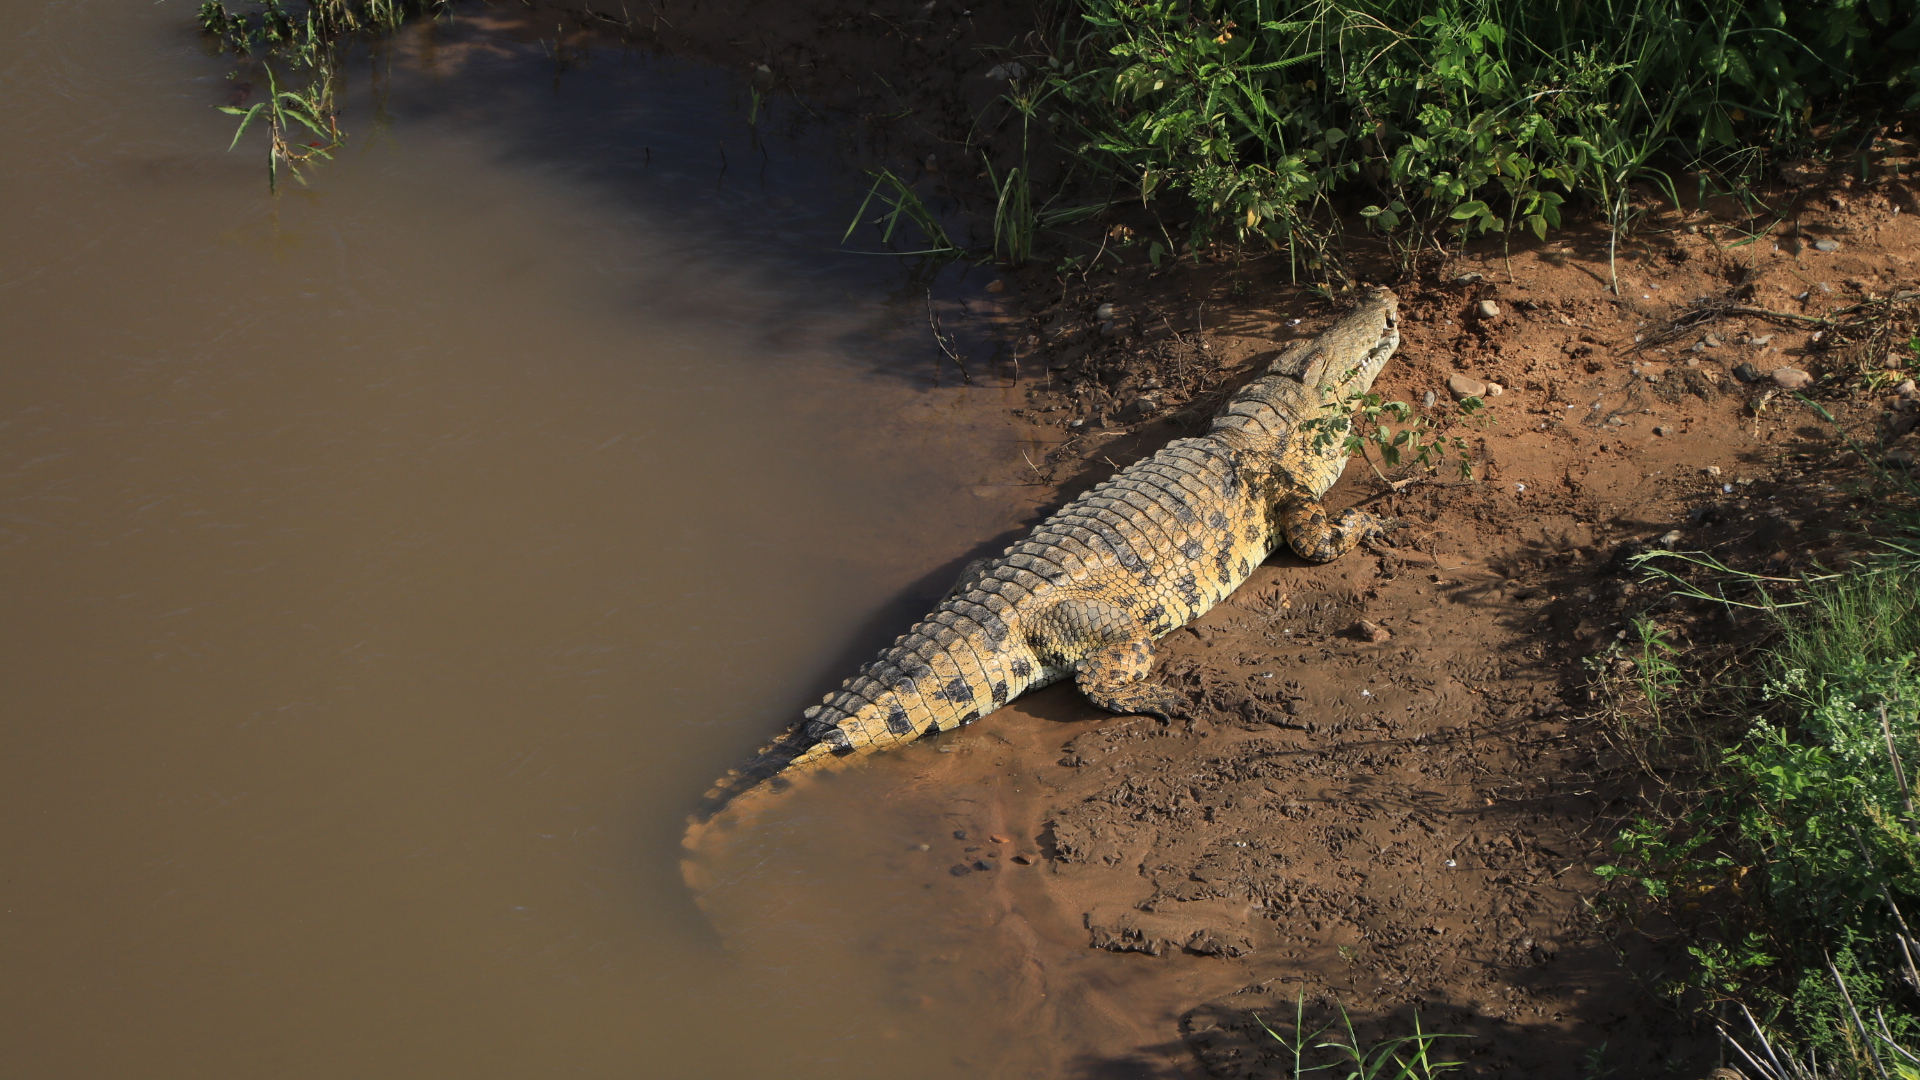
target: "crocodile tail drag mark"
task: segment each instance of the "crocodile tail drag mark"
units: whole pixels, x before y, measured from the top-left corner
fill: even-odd
[[[1377,288],[1355,310],[1315,340],[1287,351],[1221,409],[1206,437],[1179,439],[1074,500],[997,558],[970,566],[940,606],[743,767],[723,777],[705,796],[687,838],[691,848],[708,820],[746,795],[771,792],[832,759],[878,750],[972,722],[1029,690],[1072,676],[1089,701],[1109,711],[1171,717],[1187,710],[1184,696],[1149,680],[1153,642],[1223,601],[1282,543],[1310,561],[1329,562],[1389,525],[1354,508],[1331,518],[1318,501],[1340,476],[1349,458],[1340,441],[1319,439],[1302,425],[1370,387],[1399,343],[1396,296]]]

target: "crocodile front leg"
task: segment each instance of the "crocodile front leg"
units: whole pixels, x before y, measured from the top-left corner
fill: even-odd
[[[1108,646],[1080,661],[1075,670],[1075,682],[1087,699],[1100,708],[1123,715],[1149,715],[1165,720],[1188,715],[1190,706],[1185,696],[1167,687],[1147,681],[1152,662],[1152,646],[1146,638]]]
[[[1393,521],[1355,508],[1348,508],[1335,519],[1331,519],[1319,499],[1297,498],[1282,505],[1279,515],[1283,533],[1291,549],[1302,558],[1315,563],[1330,562],[1348,553],[1364,539],[1383,535],[1395,526]]]

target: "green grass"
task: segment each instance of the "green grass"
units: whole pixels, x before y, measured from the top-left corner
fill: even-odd
[[[1640,619],[1636,638],[1600,664],[1623,673],[1614,690],[1662,722],[1633,728],[1635,739],[1664,737],[1664,721],[1693,701],[1732,696],[1731,723],[1706,721],[1696,752],[1697,782],[1623,830],[1614,847],[1618,859],[1599,873],[1631,891],[1628,911],[1651,905],[1687,926],[1692,968],[1665,988],[1677,1001],[1712,1015],[1754,1076],[1920,1079],[1920,962],[1909,915],[1920,912],[1920,820],[1914,790],[1920,758],[1920,531],[1909,517],[1876,543],[1875,554],[1847,569],[1791,582],[1738,574],[1700,557],[1654,555],[1646,559],[1672,567],[1675,558],[1712,571],[1723,588],[1682,587],[1681,594],[1713,601],[1729,582],[1746,585],[1766,623],[1754,631],[1767,642],[1732,676],[1691,671],[1658,626]],[[1891,507],[1913,507],[1917,490],[1909,479],[1885,476]]]
[[[1820,150],[1816,130],[1844,142],[1871,125],[1880,113],[1920,101],[1920,3],[1844,0],[1457,0],[1071,0],[1083,29],[1060,43],[1046,70],[1056,106],[1048,118],[1071,148],[1149,201],[1171,194],[1192,202],[1194,242],[1220,238],[1287,249],[1310,270],[1341,261],[1346,244],[1343,222],[1357,216],[1406,265],[1473,235],[1521,230],[1543,237],[1574,199],[1598,209],[1617,234],[1635,213],[1628,185],[1644,181],[1676,200],[1683,172],[1700,191],[1750,191],[1778,156]]]
[[[1280,1049],[1282,1074],[1294,1080],[1322,1074],[1329,1080],[1431,1080],[1464,1066],[1464,1061],[1442,1059],[1441,1041],[1471,1036],[1424,1031],[1418,1012],[1413,1015],[1414,1034],[1370,1042],[1361,1039],[1345,1009],[1340,1010],[1340,1031],[1329,1025],[1308,1031],[1304,990],[1296,996],[1294,1024],[1284,1035],[1257,1015],[1253,1018]]]
[[[218,49],[258,65],[269,87],[265,99],[246,108],[223,106],[219,110],[240,118],[230,149],[235,148],[257,120],[267,135],[267,167],[270,190],[276,190],[283,171],[304,183],[304,169],[315,162],[330,159],[345,137],[339,126],[334,94],[341,46],[349,35],[392,32],[408,17],[442,11],[447,0],[312,0],[302,5],[273,0],[242,0],[233,8],[224,0],[204,0],[196,15],[202,31]]]

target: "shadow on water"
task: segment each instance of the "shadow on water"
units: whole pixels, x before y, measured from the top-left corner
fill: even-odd
[[[875,225],[879,203],[867,206],[864,224],[848,232],[870,186],[869,168],[899,168],[878,136],[863,145],[792,97],[763,93],[751,77],[636,49],[610,38],[568,33],[564,43],[540,36],[532,18],[484,10],[458,19],[416,23],[355,61],[381,76],[378,96],[349,104],[348,125],[379,138],[410,122],[460,131],[500,164],[590,191],[608,207],[607,223],[680,236],[651,251],[645,287],[631,301],[644,311],[668,308],[685,317],[741,319],[740,311],[713,309],[687,283],[721,275],[766,298],[747,328],[775,352],[825,310],[858,316],[825,344],[857,359],[867,372],[922,386],[1004,386],[1012,375],[1005,344],[992,322],[1017,313],[1012,304],[984,291],[995,270],[970,260],[892,255],[920,247],[923,239],[908,226],[886,244]],[[918,174],[914,186],[958,230],[953,200],[942,194],[936,177]],[[965,376],[935,346],[929,308],[967,369]]]

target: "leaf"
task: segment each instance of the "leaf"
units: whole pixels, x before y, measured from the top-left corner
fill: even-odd
[[[237,110],[223,107],[222,111],[244,116],[236,131],[229,148],[230,153],[236,146],[239,140],[248,126],[263,108],[265,103],[257,103],[242,114]]]

